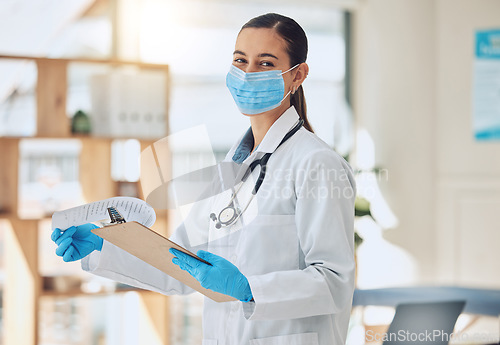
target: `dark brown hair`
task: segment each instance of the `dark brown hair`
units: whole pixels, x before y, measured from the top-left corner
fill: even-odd
[[[292,19],[288,17],[274,13],[269,13],[253,18],[243,25],[240,31],[246,28],[270,28],[275,29],[277,33],[281,36],[287,44],[287,52],[290,59],[291,67],[306,61],[308,50],[308,44],[306,35],[304,31],[298,23]],[[307,119],[307,109],[302,84],[296,91],[291,97],[290,103],[296,108],[299,115],[304,121],[304,127],[313,133],[313,130]]]

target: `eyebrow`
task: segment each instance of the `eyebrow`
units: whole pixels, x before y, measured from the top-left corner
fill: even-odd
[[[278,56],[277,58],[275,55],[268,53],[262,53],[257,56],[259,57],[270,57],[275,59],[278,60]],[[238,54],[245,56],[247,55],[243,52],[239,50],[235,50],[233,53],[233,55]]]

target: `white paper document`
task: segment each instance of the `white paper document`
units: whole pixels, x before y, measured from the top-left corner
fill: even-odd
[[[73,226],[83,225],[81,224],[110,220],[107,207],[114,207],[123,216],[126,221],[135,221],[147,227],[152,226],[157,218],[154,210],[151,206],[141,199],[130,197],[114,197],[111,198],[79,206],[65,210],[55,212],[52,217],[52,231],[56,228],[63,230]]]

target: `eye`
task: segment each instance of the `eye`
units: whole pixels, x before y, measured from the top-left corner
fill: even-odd
[[[247,61],[243,58],[237,58],[233,60],[234,62],[239,63],[246,63]]]
[[[265,61],[261,62],[261,65],[267,67],[274,67],[274,64],[272,62],[268,61]]]

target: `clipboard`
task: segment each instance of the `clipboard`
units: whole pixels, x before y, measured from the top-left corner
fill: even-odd
[[[109,225],[91,230],[95,234],[165,273],[206,296],[217,302],[237,301],[237,299],[227,295],[203,288],[197,280],[187,272],[183,270],[172,262],[173,255],[169,251],[170,248],[174,248],[208,264],[210,264],[193,253],[171,241],[153,230],[135,221],[129,222],[120,222],[114,225]]]

